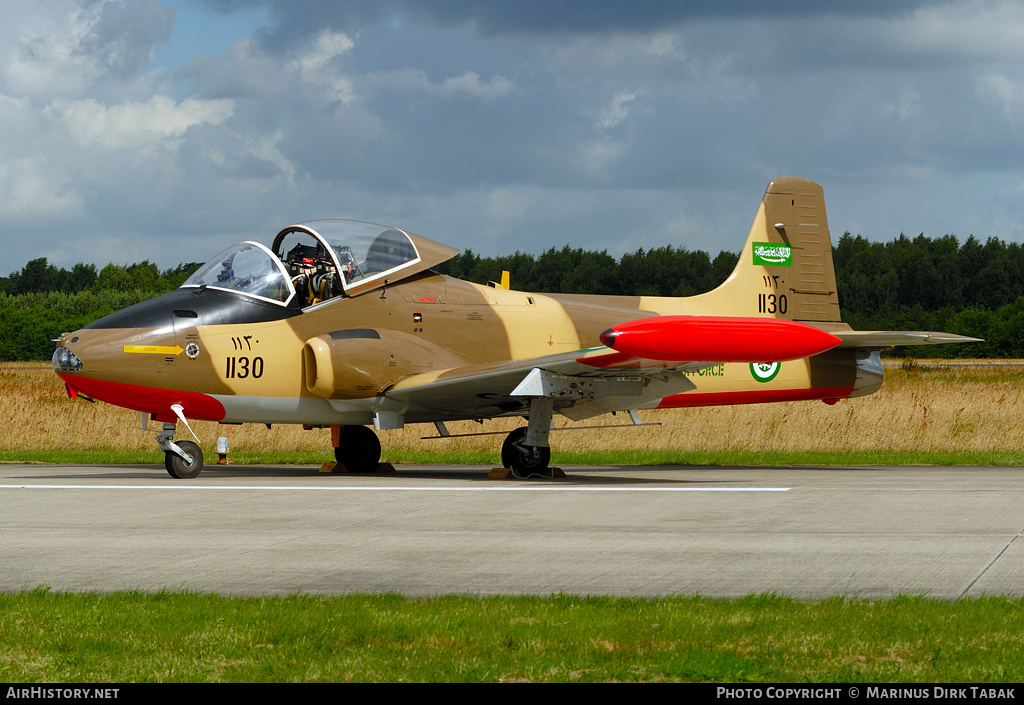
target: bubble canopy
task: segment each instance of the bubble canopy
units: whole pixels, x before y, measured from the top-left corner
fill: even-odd
[[[286,306],[311,306],[339,296],[351,297],[403,279],[449,259],[460,251],[396,228],[352,220],[320,220],[289,226],[278,233],[271,248],[249,241],[235,245],[223,251],[192,275],[182,287],[208,287],[231,291]]]
[[[419,262],[420,256],[409,235],[400,229],[363,222],[342,220],[323,220],[292,226],[281,231],[274,240],[273,253],[290,268],[307,264],[333,266],[342,279],[342,287],[346,293],[361,289]]]

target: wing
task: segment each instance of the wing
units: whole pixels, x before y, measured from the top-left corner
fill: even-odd
[[[819,353],[841,344],[840,339],[814,326],[789,320],[734,317],[656,316],[616,325],[600,335],[603,346],[534,359],[487,364],[413,375],[399,380],[383,394],[404,407],[407,420],[419,418],[433,420],[442,414],[455,418],[476,418],[523,414],[533,398],[551,399],[554,411],[576,421],[617,410],[632,409],[697,388],[685,375],[727,362],[753,362],[794,360]]]
[[[485,364],[417,374],[401,379],[383,394],[407,408],[407,420],[449,418],[483,418],[507,415],[520,415],[529,408],[531,398],[542,396],[553,398],[554,410],[574,420],[579,420],[621,409],[636,408],[648,402],[697,388],[685,375],[712,366],[717,362],[658,361],[638,358],[604,346],[527,360]]]
[[[942,344],[978,340],[948,333],[840,330],[828,332],[809,324],[781,319],[729,317],[660,316],[636,320],[612,327],[600,336],[604,346],[525,360],[498,362],[416,374],[397,380],[383,395],[403,408],[407,421],[478,418],[523,414],[529,410],[531,399],[551,398],[554,411],[576,421],[618,410],[635,409],[698,388],[686,375],[727,362],[785,361],[810,357],[835,347],[877,350],[897,345]]]

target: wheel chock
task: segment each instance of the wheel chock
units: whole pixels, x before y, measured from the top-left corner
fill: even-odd
[[[563,470],[557,467],[549,467],[544,474],[535,474],[525,478],[514,475],[511,469],[502,467],[503,468],[492,468],[489,472],[488,479],[530,479],[530,477],[534,477],[546,479],[559,479],[567,477]]]

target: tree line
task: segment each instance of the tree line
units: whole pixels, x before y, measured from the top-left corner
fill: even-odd
[[[946,331],[987,339],[983,344],[899,349],[898,354],[977,357],[1024,357],[1024,246],[989,237],[984,243],[972,236],[962,243],[952,234],[937,238],[900,236],[884,243],[845,233],[832,249],[843,320],[857,329]],[[130,304],[173,290],[202,264],[189,262],[163,271],[149,261],[128,265],[109,264],[99,270],[92,264],[75,264],[70,270],[58,268],[39,257],[0,281],[0,360],[46,360],[53,352],[52,339]],[[539,292],[615,295],[687,296],[709,291],[725,280],[736,264],[738,254],[723,250],[713,257],[706,252],[670,246],[638,250],[616,259],[605,250],[592,251],[564,246],[535,255],[522,252],[487,258],[468,250],[437,267],[439,272],[479,283],[500,280],[503,269],[509,271],[514,289]]]
[[[203,263],[180,264],[176,267],[162,270],[149,261],[128,265],[109,264],[99,270],[92,264],[76,264],[70,270],[56,267],[42,257],[29,262],[20,270],[0,279],[0,361],[48,360],[55,350],[52,340],[64,332],[75,330],[103,316],[133,304],[175,290]]]

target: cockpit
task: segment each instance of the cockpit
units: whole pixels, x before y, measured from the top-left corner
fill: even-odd
[[[223,251],[193,274],[181,287],[206,287],[226,290],[289,307],[306,308],[340,296],[354,296],[415,273],[451,257],[458,251],[394,228],[356,221],[324,220],[289,226],[277,234],[271,247],[249,241],[237,244]],[[433,252],[429,262],[423,262],[417,242]]]

